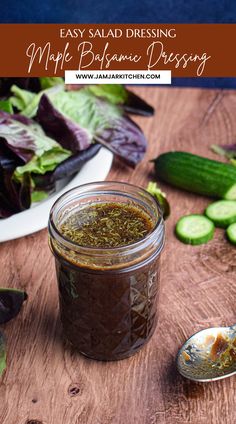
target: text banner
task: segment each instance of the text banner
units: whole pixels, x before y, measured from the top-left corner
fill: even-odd
[[[171,71],[172,77],[236,77],[236,71],[234,52],[234,41],[236,37],[236,24],[170,24],[166,25],[152,24],[123,25],[115,24],[89,24],[85,25],[73,24],[0,24],[0,51],[1,55],[0,70],[0,77],[53,76],[64,76],[66,70],[93,71],[121,70],[138,71],[150,71],[167,70]]]

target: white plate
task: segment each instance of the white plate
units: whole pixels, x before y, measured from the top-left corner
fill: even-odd
[[[39,231],[47,226],[50,209],[57,198],[65,192],[79,185],[104,180],[108,174],[111,167],[113,156],[111,152],[102,147],[95,157],[94,157],[84,164],[79,173],[66,185],[59,191],[48,199],[23,212],[14,215],[8,218],[0,220],[0,242],[14,239]]]

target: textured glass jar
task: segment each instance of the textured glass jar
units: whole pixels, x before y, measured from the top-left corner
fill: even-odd
[[[116,182],[99,182],[84,185],[71,190],[60,197],[51,209],[49,224],[49,238],[50,246],[55,258],[58,283],[61,320],[66,337],[81,353],[91,358],[102,360],[115,360],[125,358],[135,353],[149,340],[155,330],[158,314],[157,304],[159,291],[160,256],[164,241],[164,224],[160,207],[152,196],[143,189],[129,184]],[[60,225],[70,214],[88,205],[109,202],[123,203],[139,207],[148,214],[153,223],[153,229],[142,239],[130,245],[113,248],[97,248],[80,246],[66,238],[60,233]]]

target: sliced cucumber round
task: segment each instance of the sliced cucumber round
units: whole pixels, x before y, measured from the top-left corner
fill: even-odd
[[[231,224],[227,229],[226,232],[228,238],[231,243],[236,244],[236,223]]]
[[[227,189],[229,190],[225,193],[224,198],[230,200],[235,200],[236,198],[236,184],[233,184],[230,189]]]
[[[213,238],[215,226],[214,226],[213,222],[206,217],[202,215],[196,214],[188,215],[183,217],[178,220],[176,227],[176,235],[179,240],[187,244],[198,245],[206,243]]]
[[[214,222],[217,227],[220,227],[225,228],[236,221],[236,201],[230,200],[220,200],[211,204],[206,208],[205,212],[206,216]]]

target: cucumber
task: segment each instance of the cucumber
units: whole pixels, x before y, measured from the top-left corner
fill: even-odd
[[[176,226],[176,235],[178,239],[184,243],[193,245],[197,245],[206,243],[213,238],[214,234],[215,227],[212,221],[202,215],[194,214],[192,215],[187,215],[179,219]]]
[[[169,152],[161,155],[154,160],[155,166],[156,176],[165,182],[190,192],[205,195],[210,197],[221,198],[231,200],[236,200],[236,167],[232,165],[212,160],[189,153],[175,151],[177,152]]]
[[[236,222],[236,201],[230,200],[220,200],[218,201],[213,203],[208,206],[205,211],[206,216],[214,222],[217,227],[220,227],[225,228],[231,224]]]
[[[228,238],[231,243],[236,244],[236,223],[231,224],[227,229],[226,232]]]

